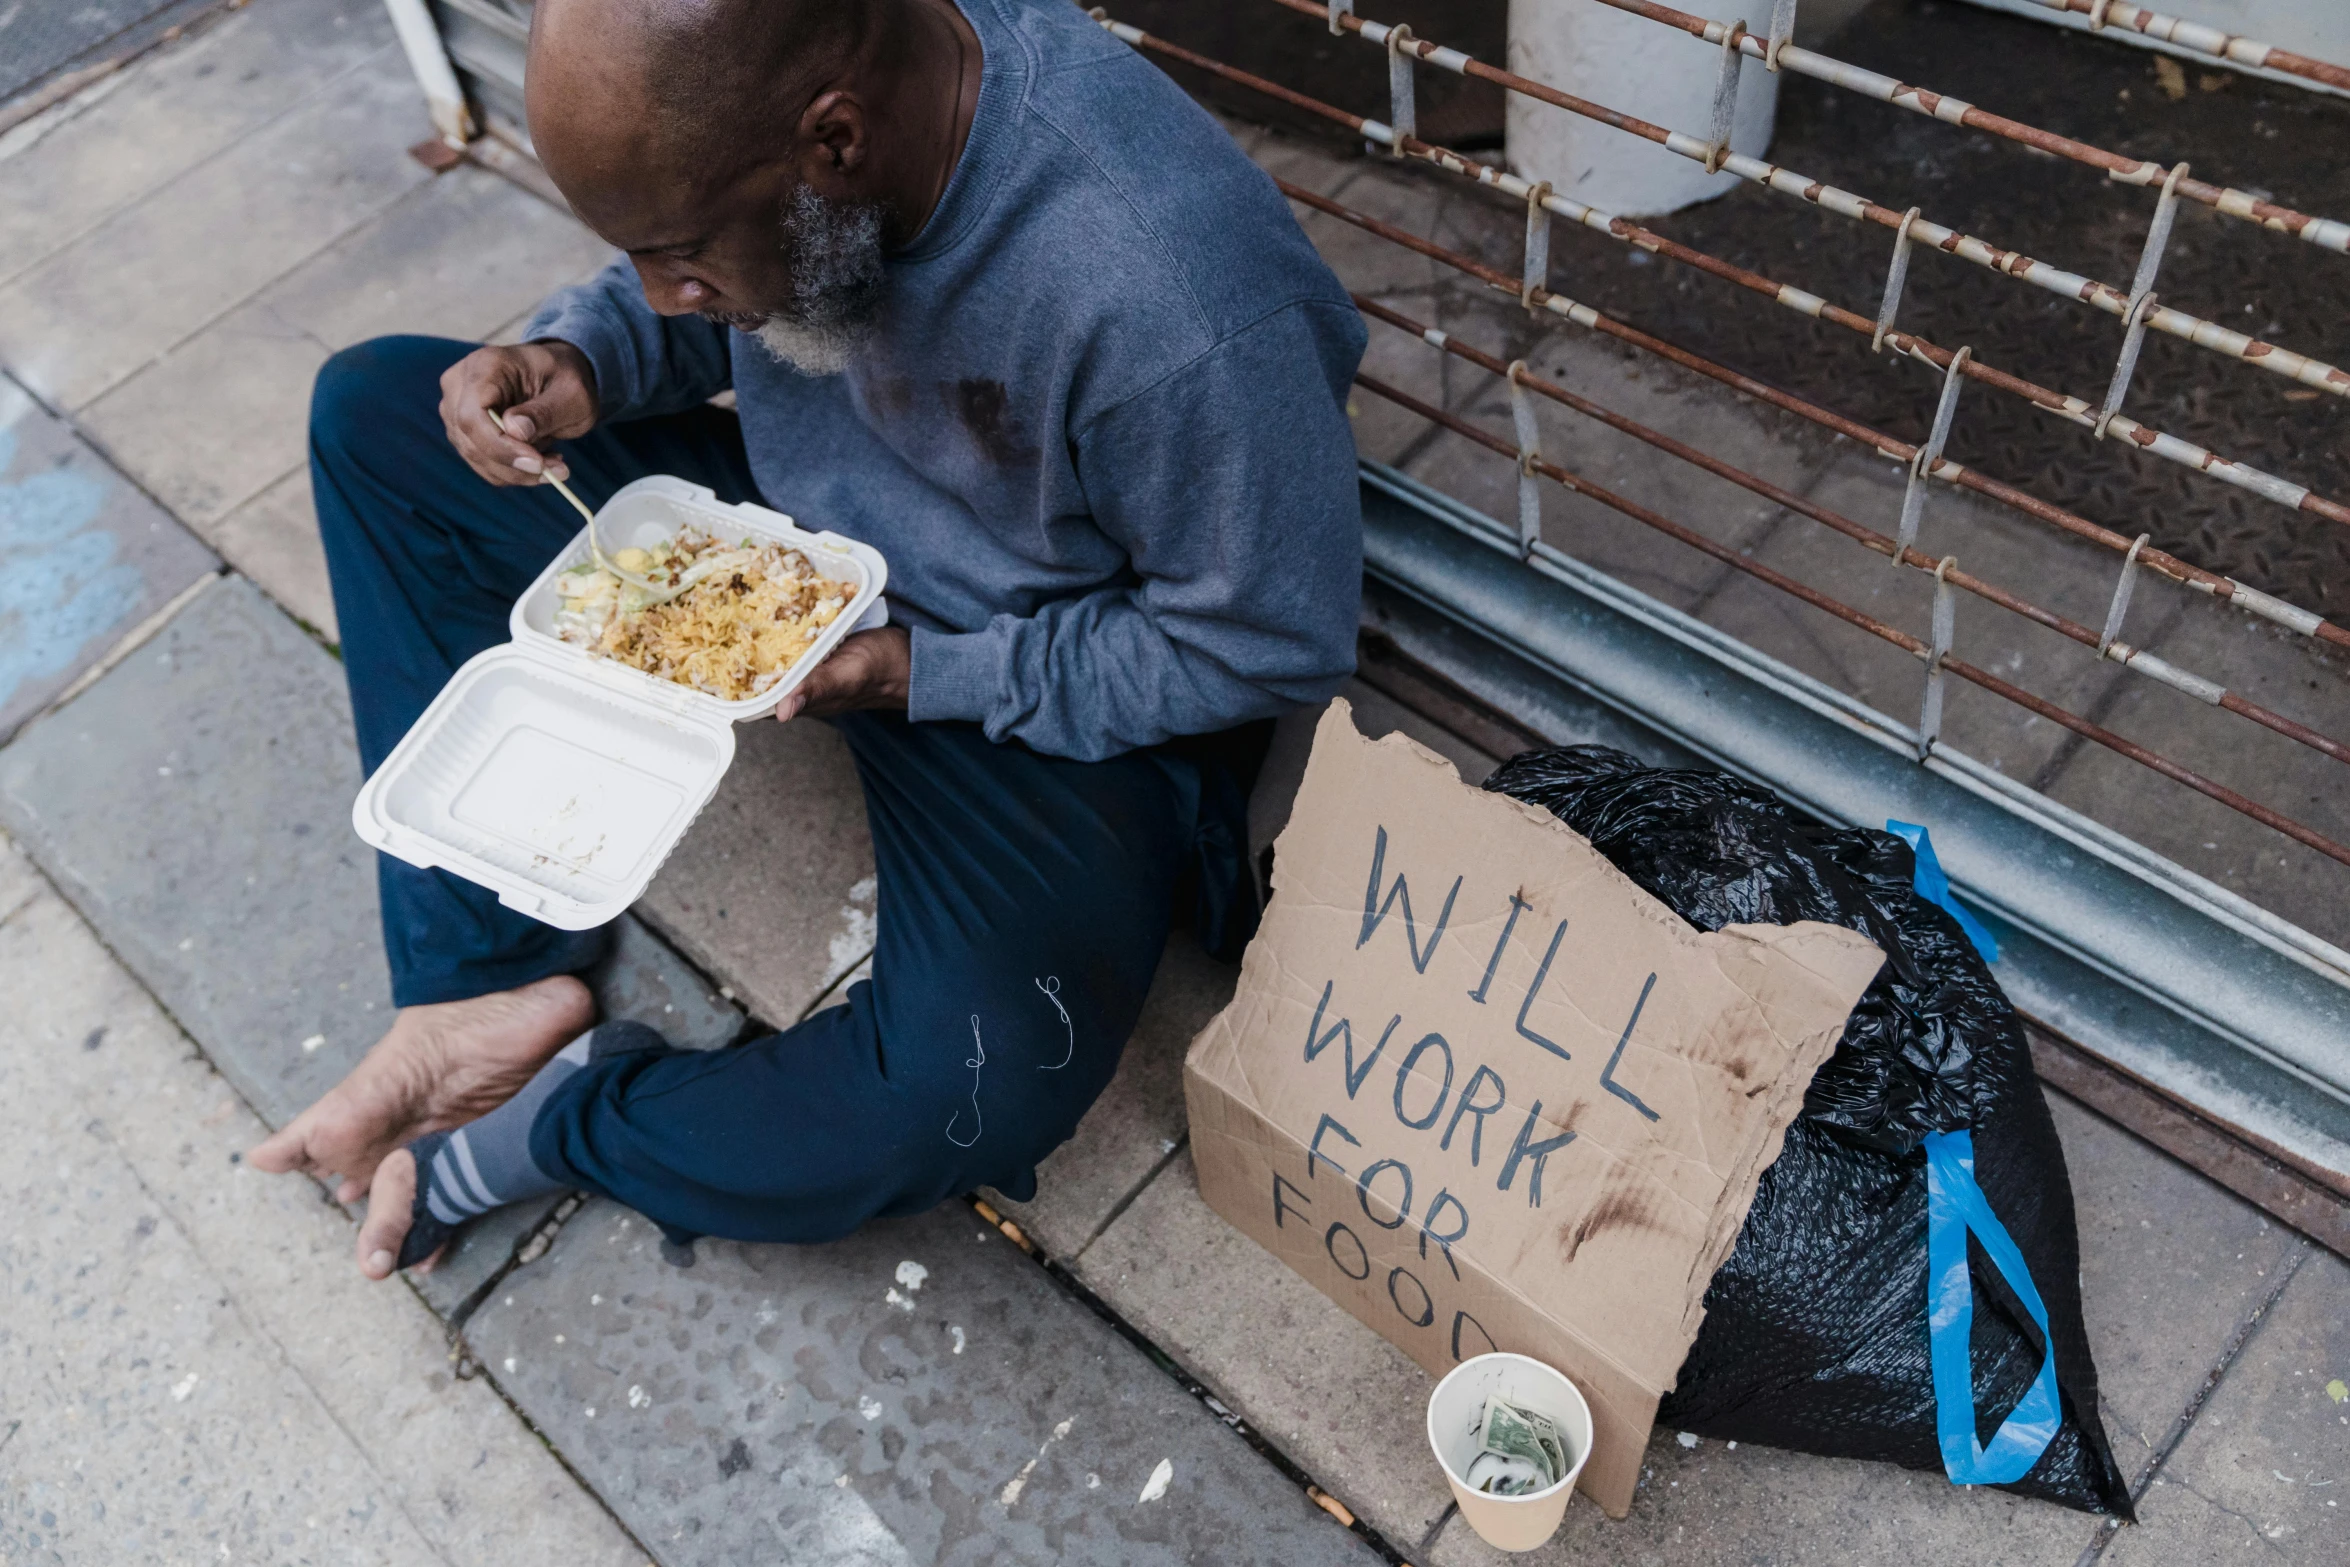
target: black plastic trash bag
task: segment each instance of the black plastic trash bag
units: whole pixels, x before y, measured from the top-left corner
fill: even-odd
[[[1970,1482],[1969,1448],[1991,1447],[2022,1473],[2002,1487],[2085,1510],[2132,1516],[2098,1413],[2097,1381],[2081,1315],[2076,1219],[2062,1152],[2014,1010],[1952,916],[1913,892],[1913,849],[1891,833],[1824,827],[1799,816],[1769,792],[1717,771],[1652,769],[1611,748],[1585,746],[1526,753],[1503,765],[1484,787],[1549,808],[1644,889],[1698,927],[1818,920],[1864,931],[1888,954],[1768,1169],[1734,1250],[1710,1283],[1703,1325],[1658,1418],[1678,1430],[1841,1457],[1885,1459]],[[1933,1284],[1944,1314],[1941,1403],[1929,1333],[1929,1184],[1937,1186]],[[2036,1296],[2018,1295],[1976,1237],[2003,1225]],[[1952,1180],[1968,1193],[1976,1183],[1997,1223],[1959,1229]],[[1973,1183],[1957,1167],[1971,1137]]]

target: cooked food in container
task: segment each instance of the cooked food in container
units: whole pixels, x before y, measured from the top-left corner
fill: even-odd
[[[559,573],[553,628],[562,641],[730,702],[758,696],[786,676],[857,594],[856,585],[822,576],[799,550],[750,539],[731,546],[704,529],[690,526],[648,548],[622,548],[611,555],[610,564],[654,586],[653,590],[627,581],[594,558]]]

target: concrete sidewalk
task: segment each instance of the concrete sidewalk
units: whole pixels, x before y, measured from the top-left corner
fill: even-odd
[[[0,1557],[14,1563],[499,1562],[519,1567],[599,1567],[644,1562],[646,1554],[486,1381],[455,1377],[442,1325],[409,1291],[370,1288],[352,1269],[353,1225],[308,1182],[265,1178],[238,1162],[265,1126],[13,844],[0,845],[0,1094],[12,1109],[12,1133],[0,1142],[0,1199],[9,1214],[0,1275]]]
[[[420,1292],[362,1286],[347,1269],[348,1220],[303,1183],[257,1179],[227,1157],[313,1098],[374,1040],[388,1008],[367,857],[347,826],[357,768],[301,449],[309,378],[334,348],[388,330],[493,338],[604,253],[569,217],[471,166],[433,178],[401,152],[429,129],[381,10],[364,0],[261,0],[0,138],[0,362],[20,390],[0,426],[115,498],[74,524],[141,578],[136,603],[38,640],[43,670],[0,693],[33,719],[0,752],[0,819],[18,838],[0,873],[0,1076],[35,1133],[0,1155],[21,1222],[0,1246],[8,1299],[45,1304],[1,1318],[0,1515],[11,1560],[658,1560],[664,1563],[1023,1561],[1486,1562],[1423,1449],[1424,1373],[1204,1208],[1191,1175],[1180,1056],[1234,976],[1178,941],[1114,1085],[1012,1217],[1034,1257],[961,1205],[819,1249],[702,1244],[689,1271],[663,1260],[644,1222],[607,1204],[545,1203],[482,1226]],[[2336,1481],[2349,1475],[2350,1269],[2108,1123],[2057,1102],[2083,1233],[2083,1282],[2117,1450],[2146,1496],[2139,1530],[1886,1467],[1656,1436],[1632,1520],[1611,1525],[1582,1503],[1540,1562],[2226,1562],[2338,1563],[2350,1553]],[[834,1001],[871,950],[874,870],[852,769],[829,730],[751,725],[723,789],[642,902],[597,990],[604,1005],[711,1049]],[[1707,392],[1554,338],[1544,370],[1862,516],[1891,505],[1882,475]],[[1603,515],[1562,503],[1554,535],[1600,565],[1893,708],[1916,677],[1782,618]],[[1906,586],[1811,549],[1791,520],[1563,424],[1545,436],[1600,477],[1872,606]],[[1260,162],[1411,226],[1507,259],[1509,222],[1429,181],[1240,129]],[[1529,351],[1523,322],[1346,229],[1308,225],[1346,281],[1507,353]],[[1509,467],[1363,399],[1363,449],[1504,515]],[[1434,401],[1507,424],[1489,388],[1381,327],[1370,368]],[[2088,777],[2053,737],[1953,699],[1952,733],[2017,772]],[[2328,884],[2229,836],[2206,865],[2288,913],[2338,914]],[[1497,760],[1361,686],[1348,693],[1366,726],[1409,729],[1477,778]],[[2204,829],[2117,787],[2114,820],[2159,842]],[[2112,682],[2068,685],[2056,650],[2027,647],[2024,681],[2086,703]],[[2058,561],[2047,590],[2094,596],[2102,571]],[[1968,517],[1987,550],[2035,561],[1996,519]],[[1351,1532],[1307,1500],[1309,1481],[1363,1522]],[[0,520],[34,473],[0,466]],[[2256,690],[2266,652],[2236,648]]]

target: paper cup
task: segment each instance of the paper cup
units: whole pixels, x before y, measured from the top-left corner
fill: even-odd
[[[1496,1352],[1480,1355],[1463,1362],[1442,1379],[1431,1396],[1427,1414],[1427,1437],[1464,1517],[1483,1540],[1502,1551],[1530,1551],[1542,1545],[1556,1532],[1591,1448],[1594,1427],[1586,1401],[1571,1381],[1547,1365],[1517,1354]],[[1491,1495],[1471,1488],[1464,1476],[1481,1448],[1475,1433],[1487,1396],[1495,1394],[1553,1419],[1568,1449],[1570,1472],[1546,1490],[1513,1497]]]

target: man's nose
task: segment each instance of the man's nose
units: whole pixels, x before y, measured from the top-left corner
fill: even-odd
[[[668,316],[693,314],[714,308],[719,293],[702,279],[680,268],[638,260],[636,265],[647,301],[656,312]]]

